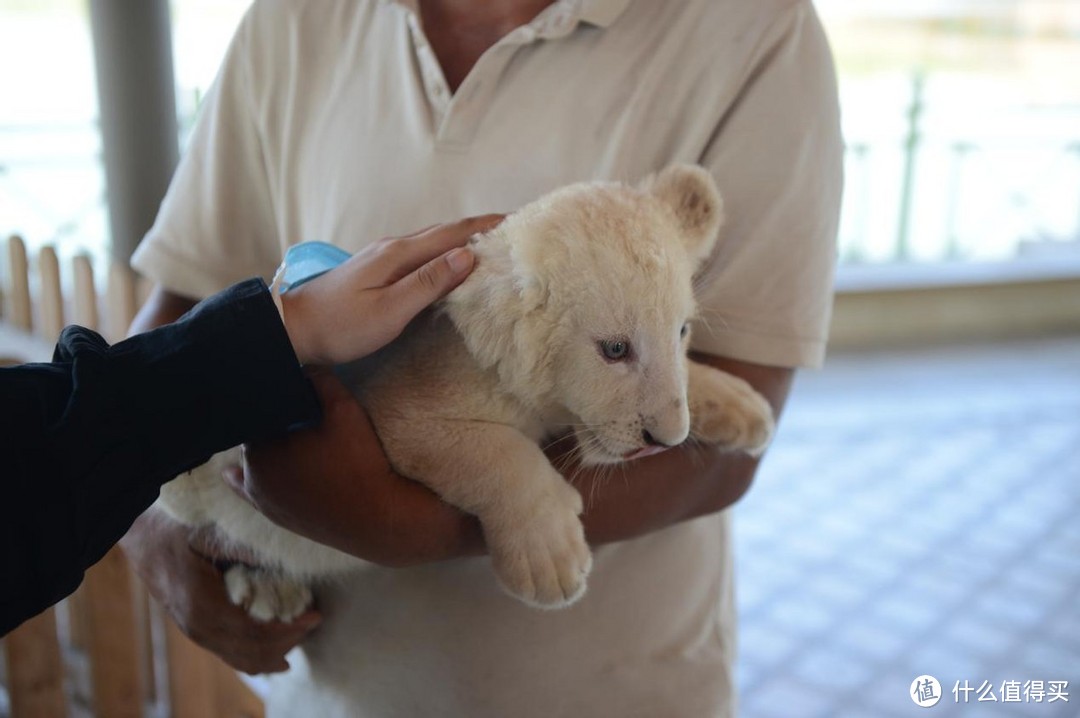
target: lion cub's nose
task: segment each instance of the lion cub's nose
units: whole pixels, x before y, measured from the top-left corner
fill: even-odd
[[[662,411],[647,417],[643,417],[641,438],[646,447],[674,447],[685,441],[689,432],[689,414],[685,402],[680,402],[667,407]]]
[[[647,429],[642,431],[642,438],[646,446],[671,448],[682,442],[668,443],[658,439]]]

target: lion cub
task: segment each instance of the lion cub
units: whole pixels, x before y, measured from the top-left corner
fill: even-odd
[[[440,310],[417,322],[395,344],[341,371],[372,419],[390,461],[398,472],[426,484],[446,501],[480,518],[497,578],[509,593],[530,605],[549,608],[567,606],[583,596],[592,561],[581,523],[582,497],[549,462],[538,444],[546,437],[572,430],[582,464],[616,464],[681,444],[687,438],[753,453],[762,451],[774,430],[770,406],[743,380],[686,359],[690,320],[696,315],[691,277],[713,248],[722,219],[721,197],[709,172],[697,167],[679,164],[645,180],[638,188],[612,183],[580,183],[552,192],[505,219],[497,228],[472,242],[479,261],[472,275],[442,303]],[[233,566],[225,575],[230,597],[257,618],[291,620],[311,603],[308,582],[363,565],[359,560],[279,528],[234,495],[221,480],[220,468],[238,460],[234,449],[164,486],[159,504],[189,526],[213,523],[226,538],[254,549],[264,567]]]

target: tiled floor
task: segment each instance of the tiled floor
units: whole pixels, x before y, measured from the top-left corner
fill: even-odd
[[[898,715],[1080,717],[1080,337],[989,347],[832,357],[824,371],[802,373],[779,435],[753,489],[736,510],[741,636],[741,718],[887,718]],[[926,710],[909,698],[910,683],[922,673],[936,677],[942,686],[940,703]],[[1068,700],[1050,700],[1050,681],[1068,681]],[[997,702],[977,701],[984,681],[991,683]],[[1023,690],[1025,681],[1043,681],[1044,697],[1036,704],[1037,683]],[[952,692],[970,685],[967,705]]]

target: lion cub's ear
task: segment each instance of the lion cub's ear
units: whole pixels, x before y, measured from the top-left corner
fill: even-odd
[[[672,210],[680,227],[688,253],[698,261],[705,259],[711,252],[716,242],[719,229],[723,221],[723,205],[721,196],[711,173],[699,166],[687,164],[676,164],[642,181],[641,189],[657,197]]]

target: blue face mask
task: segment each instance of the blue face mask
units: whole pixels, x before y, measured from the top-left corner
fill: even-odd
[[[291,246],[286,252],[283,263],[283,272],[280,277],[279,292],[284,293],[290,289],[301,285],[327,272],[348,260],[351,255],[342,249],[324,242],[310,241]]]

